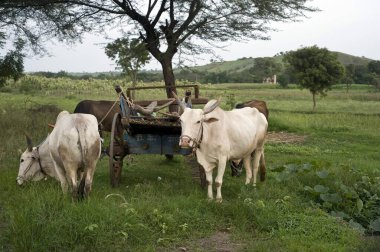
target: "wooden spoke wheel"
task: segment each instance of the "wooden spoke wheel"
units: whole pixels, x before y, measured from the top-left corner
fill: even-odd
[[[123,130],[121,122],[121,118],[120,114],[116,113],[113,118],[112,125],[110,140],[109,155],[109,160],[110,178],[111,186],[116,187],[120,183],[121,174],[123,163],[123,159],[125,155],[123,139]]]

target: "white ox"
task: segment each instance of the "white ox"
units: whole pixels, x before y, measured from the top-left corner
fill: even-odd
[[[98,131],[98,125],[97,120],[93,115],[85,114],[70,114],[66,111],[62,111],[58,116],[53,130],[43,143],[36,147],[33,147],[30,138],[27,137],[28,148],[21,156],[17,183],[21,185],[30,180],[35,181],[41,180],[48,175],[55,178],[60,181],[62,190],[65,194],[70,188],[74,199],[79,198],[87,197],[91,190],[94,171],[100,155],[101,147],[100,137]],[[80,179],[80,183],[78,185],[78,175]]]
[[[260,159],[261,157],[262,163],[261,172],[265,173],[264,146],[265,137],[268,125],[267,121],[264,115],[255,108],[249,108],[235,109],[231,111],[225,111],[218,107],[219,101],[212,100],[207,103],[203,109],[194,109],[186,108],[181,104],[183,112],[180,118],[182,130],[179,144],[183,148],[191,148],[195,149],[198,162],[202,165],[205,171],[208,184],[208,198],[213,200],[212,181],[212,172],[215,167],[218,167],[217,174],[215,181],[217,191],[216,200],[220,202],[222,201],[221,187],[223,182],[223,177],[227,161],[230,160],[236,161],[242,159],[246,170],[246,184],[250,184],[252,177],[251,162],[253,156],[253,185],[256,186],[256,181]]]

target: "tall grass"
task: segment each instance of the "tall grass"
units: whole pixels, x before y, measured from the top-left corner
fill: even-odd
[[[105,93],[104,99],[115,99],[109,84],[109,94],[102,87],[88,86],[88,93],[71,92],[72,83],[67,88],[69,92],[64,92],[66,82],[54,80],[61,87],[59,92],[52,92],[47,98],[45,88],[33,93],[0,93],[0,239],[0,251],[174,251],[182,247],[195,251],[216,251],[212,241],[203,241],[219,232],[229,232],[231,241],[238,251],[374,251],[378,248],[377,239],[367,239],[341,219],[333,217],[314,204],[303,189],[305,185],[313,185],[317,182],[310,176],[296,177],[289,181],[278,181],[275,168],[290,163],[309,164],[317,169],[325,169],[348,185],[353,184],[365,174],[374,177],[379,175],[378,165],[380,161],[378,153],[380,119],[377,108],[380,104],[380,94],[368,92],[362,89],[351,91],[347,95],[345,90],[334,90],[326,97],[318,101],[316,114],[311,112],[311,98],[308,92],[295,89],[284,90],[273,87],[266,88],[244,84],[236,87],[232,85],[204,86],[201,90],[202,96],[215,97],[233,94],[236,101],[262,99],[267,101],[270,111],[270,131],[284,131],[307,136],[304,143],[266,143],[266,156],[268,171],[267,181],[259,184],[257,189],[244,185],[244,177],[232,178],[227,167],[223,185],[223,204],[206,201],[206,192],[200,188],[198,180],[192,177],[193,171],[183,157],[176,157],[170,161],[159,155],[133,155],[133,161],[125,159],[121,184],[118,188],[111,188],[109,184],[108,158],[104,158],[98,164],[94,179],[93,191],[88,201],[73,204],[68,195],[62,195],[58,181],[51,179],[37,183],[31,183],[23,188],[17,187],[15,181],[17,173],[20,152],[26,148],[24,131],[31,134],[36,144],[43,140],[50,130],[45,124],[54,122],[60,108],[72,111],[79,99],[90,97],[101,98],[101,93]],[[163,98],[156,92],[137,93],[139,99]],[[55,105],[58,109],[44,111],[40,105]],[[223,100],[222,107],[229,107],[227,101]],[[356,98],[369,96],[368,100]],[[50,89],[58,91],[58,86]],[[83,82],[74,82],[79,86]]]

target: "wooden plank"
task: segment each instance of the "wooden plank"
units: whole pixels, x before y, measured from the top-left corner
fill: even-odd
[[[195,98],[199,98],[199,85],[197,84],[194,84],[190,85],[178,85],[174,87],[172,86],[153,86],[135,87],[131,87],[127,88],[126,93],[127,91],[127,95],[130,99],[131,95],[131,91],[134,90],[138,90],[155,89],[161,89],[174,88],[178,89],[179,88],[194,88],[194,94],[193,94]]]
[[[192,104],[198,105],[201,104],[205,104],[209,101],[208,100],[207,98],[192,98],[191,100]],[[149,105],[150,103],[154,101],[154,100],[140,100],[138,101],[134,101],[134,103],[144,107]],[[157,105],[160,106],[170,101],[169,99],[164,99],[166,100],[156,100],[157,101]],[[173,105],[177,105],[179,104],[175,101],[171,104]]]

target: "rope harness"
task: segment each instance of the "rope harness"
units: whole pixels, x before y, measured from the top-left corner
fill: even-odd
[[[189,147],[191,147],[193,152],[196,152],[197,149],[200,148],[200,144],[202,143],[203,137],[203,125],[204,119],[202,118],[200,122],[200,127],[198,131],[197,136],[196,138],[192,138],[191,136],[185,135],[181,135],[180,138],[181,143],[183,140],[183,138],[187,138],[194,143]]]
[[[99,121],[98,125],[102,125],[101,124],[113,109],[115,105],[116,105],[120,98],[119,97],[121,96],[119,96],[111,107],[103,118]]]

